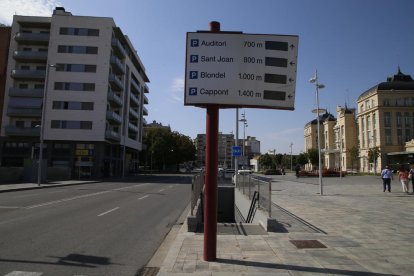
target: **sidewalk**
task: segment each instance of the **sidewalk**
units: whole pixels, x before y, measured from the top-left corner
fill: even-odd
[[[251,235],[217,234],[217,260],[213,262],[203,261],[203,234],[187,233],[185,222],[173,241],[169,251],[159,271],[158,276],[173,275],[320,275],[324,274],[337,275],[414,275],[414,263],[413,259],[414,245],[414,195],[403,193],[400,183],[396,180],[392,181],[392,193],[383,192],[380,176],[349,176],[342,178],[324,178],[324,196],[319,195],[318,178],[297,178],[287,176],[275,176],[272,189],[273,208],[272,213],[280,224],[277,233]]]
[[[58,186],[62,186],[79,185],[91,183],[97,183],[101,181],[87,180],[67,180],[65,181],[54,181],[47,183],[38,185],[37,183],[29,183],[7,184],[0,184],[0,193],[7,192],[23,190],[39,189],[44,188],[49,188]]]

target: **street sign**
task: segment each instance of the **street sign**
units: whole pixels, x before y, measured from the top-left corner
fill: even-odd
[[[232,156],[241,156],[241,147],[239,146],[233,146],[232,149]]]
[[[187,35],[185,85],[185,95],[184,105],[190,105],[201,106],[209,104],[215,104],[220,106],[282,109],[293,110],[294,106],[297,66],[298,36],[280,35],[268,35],[233,33],[188,32]]]

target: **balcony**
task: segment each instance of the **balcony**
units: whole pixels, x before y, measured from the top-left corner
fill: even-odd
[[[12,107],[8,107],[7,112],[7,116],[14,117],[41,117],[42,111],[40,108],[22,108]]]
[[[5,129],[5,135],[8,136],[16,136],[35,137],[39,137],[40,135],[40,127],[27,128],[23,127],[10,126],[6,126]]]
[[[15,40],[19,43],[23,44],[38,45],[48,45],[49,41],[50,34],[46,33],[17,33],[15,36]]]
[[[119,75],[124,75],[125,73],[125,64],[119,59],[115,56],[111,56],[110,58],[110,62],[112,66],[112,71]]]
[[[139,83],[135,81],[135,80],[131,78],[131,90],[133,90],[138,93],[140,93],[140,87]]]
[[[117,124],[121,124],[122,120],[121,116],[116,113],[112,111],[108,110],[106,113],[106,119],[111,122]]]
[[[143,122],[142,120],[144,126],[148,125],[147,124],[147,122],[145,118],[143,118]]]
[[[42,98],[44,93],[44,91],[43,89],[25,88],[15,88],[11,87],[13,88],[9,88],[9,96],[12,97],[23,97],[38,98]]]
[[[124,90],[124,86],[122,80],[121,80],[113,74],[109,74],[109,82],[111,86],[112,89],[116,91],[120,91]]]
[[[133,118],[138,119],[139,119],[140,116],[139,116],[138,112],[131,108],[132,109],[129,109],[130,116],[131,114]]]
[[[111,44],[113,48],[114,53],[120,58],[125,58],[126,54],[126,51],[118,39],[114,38],[112,38]]]
[[[108,100],[113,103],[119,107],[123,106],[122,105],[122,98],[116,94],[112,91],[109,91],[107,97]]]
[[[46,51],[14,51],[13,56],[13,57],[16,61],[29,62],[46,62],[48,54],[48,52]]]
[[[17,70],[12,70],[11,77],[15,79],[36,80],[44,80],[45,78],[46,70],[27,70],[15,69]]]
[[[131,103],[130,101],[131,106],[133,106],[138,107],[139,105],[139,100],[137,96],[136,96],[132,93],[130,93]]]
[[[148,111],[146,107],[143,106],[143,116],[147,116],[148,115]]]
[[[149,104],[149,101],[146,95],[144,95],[144,104]]]
[[[131,123],[129,123],[128,126],[129,130],[130,130],[137,133],[138,131],[138,127],[135,125]]]
[[[120,135],[116,132],[112,130],[106,130],[105,133],[105,137],[106,139],[116,141],[120,141]]]
[[[149,89],[147,85],[145,83],[144,89],[144,93],[149,93]]]

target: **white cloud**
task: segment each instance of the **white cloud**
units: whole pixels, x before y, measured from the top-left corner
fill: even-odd
[[[184,100],[184,79],[180,78],[176,78],[175,80],[174,78],[171,88],[171,98],[176,102],[183,104]]]
[[[35,16],[51,16],[53,11],[56,6],[63,6],[60,2],[56,0],[0,0],[0,22],[7,25],[11,25],[13,19],[13,15],[18,14],[16,15]]]

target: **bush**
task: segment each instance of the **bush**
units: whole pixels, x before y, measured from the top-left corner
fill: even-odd
[[[276,169],[268,169],[264,171],[263,174],[266,175],[282,175],[282,172],[280,170]]]

